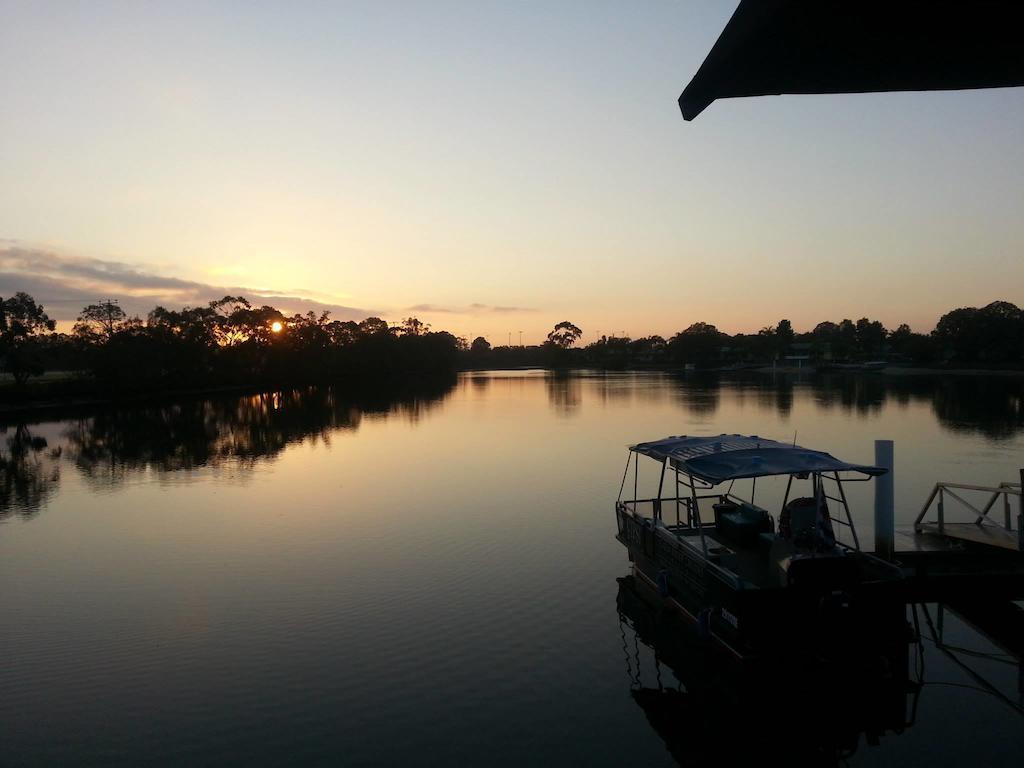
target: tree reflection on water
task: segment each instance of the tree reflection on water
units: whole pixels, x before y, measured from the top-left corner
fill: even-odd
[[[281,453],[290,444],[309,441],[329,443],[335,430],[357,430],[365,415],[378,415],[418,422],[454,388],[455,378],[420,381],[413,386],[356,393],[342,393],[327,387],[309,387],[239,396],[204,398],[158,404],[103,408],[66,421],[61,446],[50,450],[45,439],[33,435],[25,421],[3,431],[10,434],[0,451],[0,521],[14,514],[30,518],[45,504],[59,484],[61,457],[71,462],[91,486],[114,486],[141,472],[169,473],[226,466],[247,471]]]
[[[60,476],[60,448],[50,448],[46,439],[32,433],[27,425],[23,423],[12,428],[0,427],[0,432],[5,438],[0,446],[0,522],[12,516],[28,518],[34,515],[56,489]]]
[[[821,376],[812,385],[820,406],[824,408],[839,407],[846,411],[861,414],[880,412],[890,401],[902,406],[914,402],[929,402],[938,423],[948,430],[959,433],[974,434],[997,440],[1012,438],[1024,429],[1024,378],[1013,376],[892,376],[880,375],[844,376]]]
[[[904,406],[914,402],[930,404],[937,421],[944,428],[955,433],[980,435],[993,440],[1011,439],[1024,430],[1024,376],[900,376],[870,374],[866,375],[821,375],[801,379],[790,376],[771,377],[759,375],[747,377],[704,375],[671,377],[675,385],[674,399],[691,414],[709,417],[717,411],[723,393],[729,393],[740,403],[752,398],[759,410],[772,410],[787,419],[793,408],[795,396],[802,391],[810,393],[816,406],[826,411],[838,409],[846,413],[861,416],[879,413],[888,405]]]
[[[48,425],[25,419],[0,427],[0,521],[14,517],[29,518],[48,502],[59,486],[61,463],[67,460],[92,487],[111,487],[143,471],[164,474],[209,468],[246,472],[279,455],[290,444],[307,441],[330,443],[334,432],[357,430],[364,418],[377,416],[417,423],[455,389],[455,377],[366,392],[339,391],[328,387],[307,387],[241,396],[229,395],[94,409]],[[752,406],[788,422],[796,405],[861,417],[912,404],[927,404],[941,427],[954,434],[979,435],[991,441],[1007,441],[1024,432],[1024,377],[849,375],[818,375],[809,378],[659,373],[585,373],[565,371],[519,377],[524,398],[539,397],[560,417],[581,418],[590,407],[646,410],[666,403],[689,414],[696,421],[727,432],[739,428],[724,419],[725,404]],[[465,375],[463,386],[474,399],[487,398],[492,374],[478,372]]]
[[[582,389],[580,377],[569,371],[557,370],[549,373],[545,378],[548,401],[557,413],[562,416],[569,416],[580,407],[582,399]]]
[[[354,395],[340,393],[328,387],[310,387],[261,393],[226,399],[207,399],[159,406],[110,409],[74,421],[66,432],[68,457],[90,482],[101,484],[120,483],[126,476],[146,469],[167,472],[219,466],[228,462],[237,467],[248,468],[280,454],[289,444],[307,441],[330,443],[331,434],[339,430],[357,430],[365,414],[381,414],[417,422],[451,390],[455,380],[448,379],[401,391]]]

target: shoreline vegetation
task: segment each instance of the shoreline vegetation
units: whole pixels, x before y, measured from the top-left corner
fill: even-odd
[[[470,342],[446,331],[435,331],[414,316],[393,324],[374,316],[360,322],[332,320],[327,313],[288,316],[272,306],[253,307],[244,297],[226,296],[205,306],[171,310],[157,306],[144,318],[127,316],[114,300],[83,307],[71,334],[55,332],[55,323],[29,294],[18,293],[0,303],[0,412],[76,407],[220,393],[253,392],[328,384],[350,391],[397,391],[433,380],[452,380],[459,370],[543,368],[554,370],[659,370],[677,372],[769,374],[859,373],[859,366],[888,375],[1024,376],[1024,310],[1003,300],[978,308],[959,308],[942,315],[931,334],[914,333],[906,324],[891,331],[872,319],[826,321],[801,334],[785,319],[754,334],[725,334],[709,323],[695,322],[667,340],[657,335],[640,338],[606,336],[580,347],[583,331],[568,320],[558,323],[539,346],[493,346],[482,336]]]

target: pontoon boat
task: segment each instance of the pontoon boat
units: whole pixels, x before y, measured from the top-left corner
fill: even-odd
[[[707,633],[736,654],[748,655],[801,637],[813,646],[824,628],[842,637],[845,627],[863,628],[893,610],[894,600],[885,599],[901,575],[897,567],[861,550],[843,483],[866,481],[885,473],[885,468],[847,463],[826,453],[755,436],[723,435],[708,437],[677,436],[631,446],[616,508],[618,540],[626,546],[638,576],[648,581],[664,599],[706,628]],[[774,476],[785,478],[785,493],[776,517],[755,502],[758,479]],[[638,498],[640,457],[660,463],[657,494],[652,498]],[[631,468],[633,473],[633,499],[623,499]],[[841,541],[834,532],[842,525],[848,542]],[[750,493],[746,499],[740,495],[740,485]],[[665,494],[667,479],[675,491]]]

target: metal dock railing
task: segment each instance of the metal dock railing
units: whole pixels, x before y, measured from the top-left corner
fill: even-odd
[[[997,486],[989,486],[939,482],[935,486],[914,522],[914,531],[919,534],[930,534],[1024,553],[1024,497],[1022,493],[1022,483],[1001,483]],[[934,520],[925,520],[933,509],[935,514]],[[1017,499],[1016,505],[1011,502],[1012,497]],[[964,516],[974,519],[964,521]],[[1024,470],[1020,471],[1024,482]],[[952,512],[953,520],[948,519]]]

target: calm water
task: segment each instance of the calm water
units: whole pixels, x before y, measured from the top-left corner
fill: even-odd
[[[675,682],[616,612],[617,578],[629,572],[626,552],[615,540],[613,510],[629,443],[674,434],[754,433],[827,450],[847,460],[870,462],[875,437],[896,440],[898,520],[910,522],[936,479],[988,483],[1015,479],[1024,459],[1024,386],[1020,379],[896,379],[892,377],[710,381],[653,374],[554,376],[538,372],[472,373],[414,396],[350,399],[322,390],[223,398],[8,423],[0,440],[5,466],[0,475],[0,765],[106,764],[470,764],[673,765],[675,760],[630,693],[633,687]],[[868,765],[945,764],[1018,765],[1024,746],[1018,666],[990,642],[946,615],[946,641],[976,653],[961,657],[996,688],[987,692],[977,678],[925,641],[925,681],[912,725],[871,747],[862,740],[850,763]],[[864,538],[870,540],[870,489],[853,491]]]

